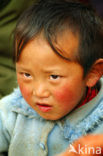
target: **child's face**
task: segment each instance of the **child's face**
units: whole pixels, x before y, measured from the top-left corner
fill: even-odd
[[[84,79],[83,78],[83,70],[81,66],[79,64],[72,61],[68,61],[62,58],[54,52],[53,51],[50,47],[46,40],[44,39],[42,35],[40,35],[28,43],[23,50],[20,56],[19,60],[16,64],[17,74],[18,83],[20,87],[20,89],[24,98],[31,107],[41,116],[46,119],[52,120],[56,120],[61,118],[67,114],[78,104],[79,104],[85,95],[85,89],[86,83]],[[68,51],[68,55],[70,59],[72,59],[75,51],[75,54],[78,48],[78,37],[73,35],[74,34],[70,33],[68,38],[66,34],[59,40],[59,45],[60,49],[62,47],[64,51]]]

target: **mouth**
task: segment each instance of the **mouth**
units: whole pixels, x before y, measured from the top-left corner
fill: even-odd
[[[43,112],[47,112],[51,110],[52,108],[53,107],[47,104],[41,103],[43,104],[39,103],[36,103],[37,107]]]

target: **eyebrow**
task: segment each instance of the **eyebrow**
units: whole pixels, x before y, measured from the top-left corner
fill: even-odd
[[[57,68],[53,67],[55,68],[51,68],[45,69],[43,71],[44,73],[49,74],[54,73],[55,74],[59,72],[59,73],[63,71],[59,68]]]
[[[28,71],[30,70],[26,67],[23,67],[23,65],[16,65],[17,68],[23,70],[28,70]]]

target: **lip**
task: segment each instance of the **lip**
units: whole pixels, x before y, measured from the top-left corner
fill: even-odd
[[[36,103],[37,107],[43,112],[47,112],[51,110],[52,108],[53,107],[49,105],[44,103]]]

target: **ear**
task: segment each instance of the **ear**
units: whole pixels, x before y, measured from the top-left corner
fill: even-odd
[[[86,84],[88,87],[92,87],[96,85],[96,84],[103,75],[103,59],[98,59],[93,65],[87,76],[86,80]]]

